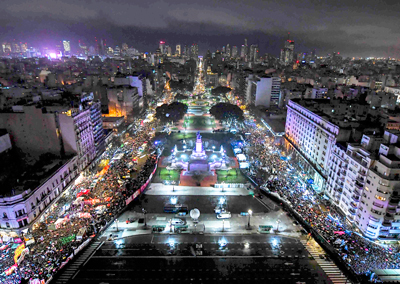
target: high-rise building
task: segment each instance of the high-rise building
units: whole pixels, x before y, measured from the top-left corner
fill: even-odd
[[[105,148],[105,137],[104,133],[102,117],[101,112],[101,102],[99,101],[95,102],[94,101],[90,102],[90,116],[92,124],[93,133],[95,149],[96,149],[96,156],[100,155],[104,152]]]
[[[228,60],[231,56],[231,51],[230,44],[227,44],[226,47],[226,55],[225,55],[227,59],[228,57]]]
[[[22,43],[21,46],[21,52],[25,53],[26,52],[28,48],[27,43]]]
[[[70,54],[71,50],[70,41],[64,40],[63,39],[63,43],[64,53],[66,54]]]
[[[184,47],[184,54],[186,57],[187,58],[191,57],[190,56],[190,49],[186,44]]]
[[[398,162],[400,157],[400,150],[398,142],[400,138],[400,132],[391,130],[385,130],[384,135],[375,134],[375,132],[363,134],[360,144],[356,143],[336,143],[332,149],[328,168],[329,172],[327,182],[326,193],[345,215],[347,220],[356,226],[367,237],[372,239],[383,238],[397,239],[400,235],[400,230],[398,226],[400,222],[400,217],[397,213],[399,209],[400,193],[400,167]]]
[[[114,49],[114,56],[120,56],[121,54],[121,50],[119,46],[116,46]]]
[[[250,105],[261,106],[268,108],[272,106],[277,106],[279,102],[280,93],[281,79],[278,77],[262,76],[262,77],[251,75],[245,80],[247,81],[246,96],[246,103]]]
[[[165,42],[164,41],[160,41],[159,43],[159,47],[161,54],[165,54],[166,53],[165,46]]]
[[[295,44],[293,40],[289,40],[289,39],[285,41],[284,48],[285,49],[281,50],[281,55],[280,59],[282,64],[286,65],[290,65],[293,61],[294,57],[294,50]]]
[[[176,55],[180,56],[181,54],[181,45],[177,44],[179,45],[176,45]]]
[[[193,45],[192,43],[191,50],[191,58],[197,60],[198,58],[198,46],[195,42]]]
[[[242,44],[241,49],[240,57],[243,61],[245,58],[246,52],[246,48],[244,44],[243,46]]]
[[[257,53],[258,49],[258,45],[251,45],[250,48],[249,56],[249,60],[250,62],[254,62],[255,60],[255,54]]]
[[[238,54],[238,50],[237,46],[233,46],[232,49],[232,58],[237,58]]]
[[[12,48],[12,52],[17,53],[21,52],[20,45],[17,43],[13,43]]]
[[[3,53],[4,52],[6,54],[12,52],[11,43],[6,43],[8,42],[2,44]]]
[[[172,48],[170,46],[166,46],[166,54],[169,56],[173,55],[172,54]]]

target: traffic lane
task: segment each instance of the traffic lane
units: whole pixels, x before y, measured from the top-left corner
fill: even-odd
[[[249,195],[247,196],[223,196],[226,200],[227,206],[226,205],[227,210],[234,214],[239,214],[242,212],[248,212],[249,208],[255,213],[268,213],[269,211],[264,205],[257,201],[255,197]],[[142,195],[131,203],[130,210],[141,212],[141,208],[145,208],[148,213],[164,213],[164,206],[171,203],[171,196],[149,195]],[[200,210],[200,212],[207,213],[214,213],[215,206],[218,206],[222,196],[177,196],[177,203],[188,205],[189,210],[196,208]]]
[[[269,280],[268,283],[296,283],[296,281],[309,281],[313,279],[317,276],[313,270],[307,267],[292,267],[285,264],[285,260],[280,260],[256,258],[195,258],[173,259],[153,258],[149,259],[143,258],[129,258],[112,262],[106,262],[102,259],[92,259],[88,262],[93,262],[92,268],[85,268],[78,273],[72,283],[98,283],[98,281],[116,281],[112,283],[120,283],[124,281],[133,280],[140,283],[157,280],[160,281],[187,281],[205,283],[208,281],[218,280],[223,282],[236,283],[247,283],[251,281],[264,280]]]
[[[236,237],[215,236],[193,240],[193,238],[180,235],[172,235],[170,236],[159,236],[152,238],[151,243],[137,243],[132,241],[118,240],[111,242],[106,242],[95,254],[95,256],[108,256],[112,257],[119,256],[169,256],[173,255],[178,256],[193,256],[195,250],[200,250],[203,256],[223,256],[246,256],[250,255],[257,256],[280,257],[285,257],[289,259],[301,259],[308,255],[302,244],[296,240],[287,238],[280,239],[279,237],[261,238],[256,238],[236,236]]]
[[[134,246],[140,244],[147,244],[168,243],[172,238],[177,243],[218,243],[222,238],[226,240],[227,243],[252,243],[256,244],[267,243],[276,243],[284,245],[297,245],[303,247],[301,243],[298,239],[272,234],[262,234],[240,235],[226,235],[222,234],[214,235],[200,235],[184,234],[166,235],[162,234],[158,235],[154,234],[152,235],[141,235],[128,237],[120,240],[125,244],[126,247]],[[116,240],[112,242],[105,242],[100,248],[116,248],[118,242]]]

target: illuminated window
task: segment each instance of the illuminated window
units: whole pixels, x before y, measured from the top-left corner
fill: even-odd
[[[375,194],[375,198],[379,200],[384,201],[386,200],[386,198],[376,195]]]

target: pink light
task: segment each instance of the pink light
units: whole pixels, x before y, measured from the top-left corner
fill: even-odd
[[[160,41],[160,44],[165,44],[165,42],[164,41]]]

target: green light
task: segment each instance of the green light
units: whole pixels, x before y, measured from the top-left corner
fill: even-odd
[[[124,147],[124,143],[123,145],[122,143],[121,148]]]

